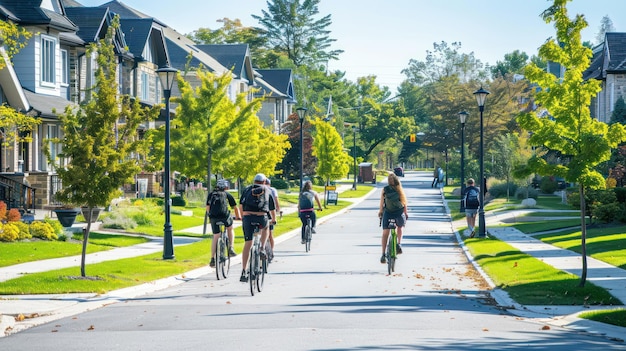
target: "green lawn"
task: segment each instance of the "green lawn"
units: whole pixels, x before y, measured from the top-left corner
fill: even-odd
[[[75,241],[71,242],[34,240],[26,242],[0,242],[0,267],[3,267],[28,262],[53,258],[80,255],[82,252],[82,242]],[[111,235],[94,232],[90,233],[89,244],[86,252],[91,253],[112,249],[116,247],[124,247],[139,244],[148,241],[146,238],[120,235]]]

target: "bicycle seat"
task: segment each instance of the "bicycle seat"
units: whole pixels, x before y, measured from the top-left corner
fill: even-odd
[[[221,221],[217,221],[215,224],[219,226],[225,225],[225,223]]]

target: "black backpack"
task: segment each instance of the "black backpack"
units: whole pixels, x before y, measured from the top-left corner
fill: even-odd
[[[269,198],[270,192],[269,188],[262,186],[249,186],[244,192],[243,199],[242,203],[244,211],[260,212],[269,212]]]
[[[479,194],[478,190],[474,187],[472,187],[467,190],[465,198],[465,207],[469,209],[477,209],[480,207]]]
[[[396,212],[402,210],[404,206],[400,199],[400,195],[394,188],[390,186],[386,186],[384,189],[384,207],[386,211],[391,212]]]
[[[300,210],[310,209],[314,208],[314,194],[308,191],[305,191],[300,194],[299,199],[299,206]]]
[[[225,191],[215,191],[212,192],[208,203],[210,207],[209,210],[209,216],[212,218],[226,218],[229,214],[228,202],[227,195]]]

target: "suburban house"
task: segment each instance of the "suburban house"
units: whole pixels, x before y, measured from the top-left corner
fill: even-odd
[[[604,42],[594,48],[592,62],[590,66],[584,73],[584,79],[596,79],[601,81],[602,89],[600,93],[592,100],[591,111],[592,117],[596,118],[600,121],[607,123],[609,122],[616,102],[620,96],[626,98],[626,33],[606,32]]]
[[[104,37],[116,15],[120,16],[120,27],[116,34],[114,43],[118,60],[119,92],[133,97],[148,106],[161,103],[163,96],[156,69],[169,65],[183,71],[188,63],[192,67],[205,66],[209,71],[219,74],[232,72],[233,78],[229,91],[232,100],[240,92],[249,93],[249,98],[262,97],[266,100],[259,115],[266,125],[279,132],[278,127],[291,112],[294,96],[291,70],[254,70],[248,45],[196,45],[189,39],[160,21],[129,7],[118,1],[111,1],[96,7],[86,7],[74,0],[0,0],[0,19],[14,23],[27,29],[33,35],[27,44],[0,73],[0,99],[12,108],[40,119],[41,123],[32,133],[32,143],[17,143],[12,147],[0,146],[0,200],[7,202],[9,206],[27,210],[54,205],[54,195],[61,185],[42,151],[46,138],[61,137],[58,115],[69,105],[79,104],[88,98],[87,90],[95,84],[95,59],[86,54],[88,45]],[[159,173],[137,175],[136,182],[123,189],[130,195],[137,195],[139,182],[145,187],[149,196],[160,193],[163,176]],[[163,112],[158,120],[142,126],[143,130],[153,128],[166,121]],[[185,76],[193,85],[196,79],[192,69]],[[0,46],[0,56],[8,62],[4,49]],[[52,156],[61,152],[50,144]],[[176,87],[171,94],[177,95]]]

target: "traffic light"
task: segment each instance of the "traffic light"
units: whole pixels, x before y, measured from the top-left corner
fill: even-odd
[[[410,134],[410,142],[412,143],[416,142],[416,134]]]

